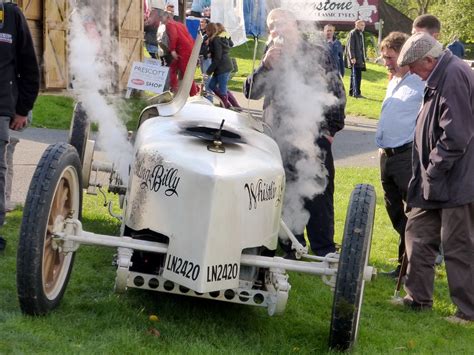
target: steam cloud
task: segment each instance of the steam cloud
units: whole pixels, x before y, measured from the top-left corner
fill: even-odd
[[[305,200],[323,192],[327,184],[327,171],[323,164],[324,153],[315,145],[315,141],[319,134],[319,125],[324,119],[324,109],[336,103],[338,99],[328,90],[328,78],[321,64],[321,52],[313,51],[304,51],[285,45],[283,39],[279,37],[273,39],[275,45],[282,47],[283,54],[281,60],[271,73],[270,79],[280,86],[268,110],[265,114],[265,120],[273,128],[273,135],[281,150],[283,161],[290,162],[295,170],[287,174],[287,180],[283,212],[283,219],[293,233],[302,233],[309,219],[309,213],[304,207]],[[319,36],[312,36],[311,41],[317,47],[323,47],[322,40]]]
[[[118,44],[111,35],[109,10],[103,5],[107,3],[93,1],[89,7],[77,7],[73,10],[70,20],[69,62],[74,92],[78,101],[82,102],[82,105],[91,121],[99,124],[98,143],[105,151],[108,159],[113,163],[124,184],[127,184],[129,166],[133,156],[133,149],[127,138],[127,129],[119,118],[117,111],[112,100],[103,95],[112,81],[114,71],[117,61],[112,55],[117,56]],[[94,14],[101,14],[95,18]]]

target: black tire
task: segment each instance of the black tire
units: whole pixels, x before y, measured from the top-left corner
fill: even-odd
[[[52,240],[52,229],[56,221],[56,227],[61,226],[60,222],[69,215],[78,219],[82,204],[81,166],[77,152],[74,147],[65,143],[58,143],[48,147],[44,153],[36,169],[30,185],[24,209],[17,256],[17,291],[22,312],[29,315],[42,315],[46,314],[58,306],[64,294],[72,269],[74,258],[74,253],[63,253],[53,247]]]
[[[363,273],[369,257],[375,211],[376,200],[374,186],[362,184],[356,186],[351,195],[345,224],[342,248],[339,263],[334,294],[329,341],[330,348],[338,350],[348,350],[356,343],[365,282],[363,278]]]
[[[90,122],[80,102],[78,102],[74,108],[70,129],[68,143],[72,145],[77,151],[80,159],[81,165],[84,163],[84,157],[87,141],[89,137],[90,127]]]

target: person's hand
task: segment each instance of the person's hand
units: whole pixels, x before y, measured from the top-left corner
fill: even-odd
[[[332,144],[334,140],[334,137],[329,135],[324,135],[324,136],[328,141],[331,145]]]
[[[171,56],[174,57],[172,58],[176,60],[180,57],[179,56],[176,51],[171,51]]]
[[[27,122],[27,116],[22,116],[18,114],[16,114],[12,121],[11,119],[10,125],[10,129],[15,130],[20,130],[24,128],[26,126]]]
[[[356,62],[356,60],[357,59],[354,58],[350,59],[350,62],[353,64],[357,63]]]
[[[279,47],[271,47],[266,53],[262,61],[265,68],[269,69],[273,68],[280,59],[282,54],[282,49]]]

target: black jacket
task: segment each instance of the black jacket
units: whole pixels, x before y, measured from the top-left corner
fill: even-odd
[[[303,61],[300,59],[299,64],[295,61],[295,66],[301,66],[295,70],[304,72],[304,74],[306,84],[311,84],[316,76],[321,76],[321,73],[315,65],[310,64],[319,52],[320,64],[327,78],[327,90],[335,96],[338,100],[335,104],[325,109],[324,114],[324,120],[321,124],[320,130],[324,133],[333,136],[344,127],[346,98],[343,84],[337,68],[327,47],[313,45],[303,41],[300,49],[296,55],[304,55]],[[244,86],[244,95],[248,98],[255,99],[259,99],[264,96],[264,102],[263,107],[265,111],[272,104],[276,107],[278,120],[288,119],[287,115],[291,117],[295,113],[289,112],[284,100],[278,100],[285,96],[282,88],[285,84],[279,78],[277,73],[272,74],[272,70],[267,69],[261,64],[252,75],[248,77]],[[250,93],[250,85],[252,85],[252,89]],[[267,47],[266,51],[271,47]]]
[[[0,116],[14,117],[16,113],[25,117],[32,108],[39,91],[39,69],[33,46],[32,38],[25,18],[17,6],[11,3],[4,3],[4,20],[2,28],[0,28]]]
[[[352,64],[349,60],[355,58],[356,60],[355,67],[365,70],[366,69],[365,54],[365,49],[363,32],[356,29],[354,29],[349,32],[346,48],[347,63],[349,68],[351,68]]]
[[[221,36],[216,36],[211,40],[209,44],[209,48],[211,55],[212,62],[207,71],[208,76],[212,74],[217,75],[225,73],[232,71],[233,67],[229,54],[230,49],[233,45],[229,37]]]

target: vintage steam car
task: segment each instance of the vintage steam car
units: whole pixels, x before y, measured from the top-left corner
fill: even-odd
[[[281,219],[285,182],[285,176],[279,149],[274,140],[264,132],[262,123],[247,114],[216,107],[203,98],[187,99],[193,72],[192,67],[186,74],[179,92],[171,101],[149,106],[142,112],[137,130],[132,139],[134,143],[134,160],[130,167],[128,184],[124,186],[112,165],[94,159],[94,142],[88,139],[89,122],[78,104],[73,118],[69,143],[60,143],[49,146],[43,155],[31,182],[24,211],[18,254],[18,293],[22,312],[31,315],[44,315],[58,306],[64,294],[72,268],[75,251],[83,244],[117,247],[115,291],[123,292],[129,287],[257,306],[266,307],[270,316],[284,311],[291,286],[288,281],[288,270],[323,276],[324,282],[334,289],[334,297],[329,344],[334,348],[346,349],[356,342],[364,285],[376,273],[368,263],[375,203],[374,188],[368,185],[358,185],[352,194],[347,215],[341,252],[322,257],[311,256],[295,238]],[[96,185],[94,176],[99,171],[110,173],[109,190],[118,194],[122,211],[120,236],[100,235],[82,230],[81,215],[83,189]],[[299,260],[288,260],[275,256],[279,233],[290,237]],[[197,54],[195,49],[189,63],[196,62]]]

